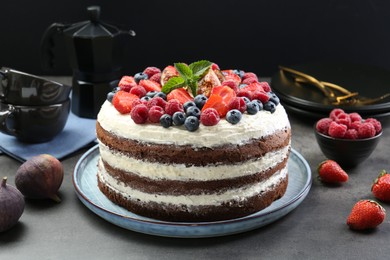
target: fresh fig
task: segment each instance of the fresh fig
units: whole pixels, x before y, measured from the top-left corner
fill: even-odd
[[[62,163],[57,159],[51,155],[47,154],[41,154],[31,158],[22,164],[16,172],[15,181],[16,186],[25,197],[35,199],[41,199],[50,198],[57,202],[61,201],[57,194],[63,180],[64,174]]]
[[[0,183],[0,232],[6,231],[15,225],[18,221],[22,214],[24,210],[25,203],[24,198],[20,191],[14,187],[10,185],[6,184],[7,180],[7,177],[4,177]]]

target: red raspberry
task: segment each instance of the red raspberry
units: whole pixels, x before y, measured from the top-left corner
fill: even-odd
[[[369,122],[363,122],[358,129],[358,135],[359,139],[368,138],[375,136],[376,131],[374,126]]]
[[[223,81],[221,85],[223,86],[227,86],[233,89],[236,94],[239,90],[237,82],[231,79]]]
[[[147,74],[149,79],[155,74],[157,73],[161,73],[161,70],[159,68],[155,67],[148,67],[142,72],[146,74]]]
[[[378,119],[372,118],[368,118],[363,122],[366,122],[370,123],[374,126],[376,133],[377,134],[381,132],[382,130],[382,126],[380,122],[381,121],[376,120]]]
[[[328,131],[329,136],[336,138],[343,138],[347,130],[347,126],[343,124],[340,124],[334,121],[330,123]]]
[[[130,116],[131,114],[131,117],[136,124],[143,124],[147,121],[148,117],[148,109],[145,105],[141,104],[136,106],[131,110]]]
[[[362,121],[362,117],[360,116],[361,115],[355,112],[352,113],[350,113],[349,116],[351,118],[351,122],[359,121],[360,122]]]
[[[219,120],[220,122],[220,118],[219,114],[216,109],[212,108],[208,108],[203,111],[202,112],[200,118],[201,123],[206,126],[212,126],[218,124]]]
[[[243,98],[241,97],[234,97],[233,100],[232,98],[228,104],[228,108],[229,110],[236,109],[243,113],[246,111],[247,107],[245,102]]]
[[[332,119],[328,118],[321,118],[316,124],[316,130],[321,133],[327,135],[328,135],[328,130],[330,125],[333,121]]]
[[[149,78],[151,81],[154,81],[158,83],[160,83],[162,73],[161,75],[161,73],[157,73],[153,75]]]
[[[355,121],[351,122],[351,123],[349,128],[353,129],[358,130],[358,129],[362,123],[361,121]]]
[[[250,100],[252,100],[252,96],[251,92],[246,89],[240,89],[237,94],[238,97],[246,97]]]
[[[137,86],[137,84],[134,79],[134,77],[130,76],[123,76],[119,82],[118,87],[119,85],[120,90],[122,90],[128,92],[130,91],[130,89],[136,86]]]
[[[138,105],[143,104],[143,105],[147,105],[147,101],[145,100],[138,99],[134,99],[131,104],[132,109],[133,108]]]
[[[148,118],[149,116],[149,121],[153,123],[159,123],[160,121],[161,116],[165,113],[163,108],[159,106],[153,106],[149,109]]]
[[[346,113],[339,113],[334,121],[340,124],[343,124],[347,126],[348,129],[351,123],[351,120],[348,114]]]
[[[256,99],[261,101],[264,105],[270,98],[267,93],[268,92],[262,91],[255,91],[252,95],[252,99]]]
[[[256,74],[251,72],[246,72],[242,78],[242,80],[244,80],[248,78],[255,78],[258,82],[258,78]]]
[[[176,99],[170,99],[166,104],[165,109],[166,113],[172,116],[175,112],[184,112],[183,105]]]
[[[259,83],[264,90],[264,91],[269,92],[271,91],[271,87],[269,86],[268,82],[264,82],[266,81],[262,82],[259,82]]]
[[[252,77],[248,77],[250,78],[247,78],[241,81],[243,82],[240,83],[245,84],[250,84],[256,82],[258,82],[257,78]]]
[[[335,120],[340,113],[345,113],[344,110],[337,108],[335,109],[334,109],[330,112],[329,117],[334,120]]]
[[[147,107],[150,109],[153,106],[159,106],[163,108],[164,110],[167,104],[167,103],[163,98],[156,96],[158,97],[153,97],[152,99],[148,101]]]
[[[146,92],[145,88],[144,88],[141,86],[138,85],[130,89],[130,93],[135,95],[141,98],[142,97],[146,95]]]
[[[350,139],[355,140],[353,139],[358,139],[358,131],[355,129],[347,129],[347,131],[344,136],[345,139]]]

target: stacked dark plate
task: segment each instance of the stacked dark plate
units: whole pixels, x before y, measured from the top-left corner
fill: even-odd
[[[294,113],[306,118],[317,119],[328,116],[330,111],[335,108],[341,108],[348,112],[357,112],[364,118],[373,117],[378,119],[383,123],[390,121],[390,96],[372,104],[360,105],[333,105],[331,101],[317,88],[313,85],[296,83],[293,77],[287,72],[278,71],[271,79],[271,85],[273,90],[279,97],[282,103],[288,112]],[[288,67],[312,76],[319,80],[336,84],[352,92],[358,92],[360,96],[368,98],[375,98],[390,92],[390,71],[385,69],[367,65],[343,63],[332,63],[317,63],[296,65]]]

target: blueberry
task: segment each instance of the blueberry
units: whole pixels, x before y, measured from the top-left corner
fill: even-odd
[[[172,117],[172,119],[173,125],[178,126],[183,125],[185,121],[186,117],[184,113],[182,112],[175,112]]]
[[[111,104],[113,98],[115,94],[115,92],[109,92],[107,95],[107,102],[108,100]]]
[[[186,113],[187,116],[194,116],[198,118],[200,118],[201,111],[200,110],[197,106],[191,106],[187,108]]]
[[[196,131],[198,128],[200,123],[198,118],[194,116],[190,116],[186,118],[184,125],[187,130],[191,132]]]
[[[192,101],[188,101],[184,103],[183,106],[184,111],[188,111],[186,110],[190,107],[196,107],[196,104]]]
[[[278,105],[280,102],[280,100],[278,96],[273,92],[268,92],[268,96],[270,97],[269,101],[271,101],[276,105]]]
[[[232,124],[236,124],[241,120],[242,116],[242,113],[238,110],[236,109],[235,109],[228,111],[228,112],[226,116],[226,120],[230,123]]]
[[[156,91],[151,91],[147,92],[146,96],[147,96],[151,98],[155,97],[158,92]]]
[[[247,97],[243,96],[242,98],[243,98],[246,104],[248,104],[250,101],[251,100]]]
[[[264,106],[264,110],[268,111],[272,113],[274,113],[276,109],[276,104],[271,101],[269,101],[265,103]]]
[[[244,75],[246,73],[242,70],[234,69],[233,72],[233,73],[237,74],[241,79]]]
[[[165,128],[170,128],[168,127],[172,126],[172,118],[169,114],[165,114],[161,116],[160,119],[160,124]]]
[[[257,102],[259,106],[259,111],[263,110],[264,105],[263,104],[260,100],[256,99],[252,100],[256,102]]]
[[[243,88],[248,85],[246,84],[240,84],[239,87],[239,89]]]
[[[139,80],[144,80],[148,79],[148,75],[142,72],[140,72],[134,75],[134,80],[135,80],[137,84],[141,81]]]
[[[167,97],[165,93],[161,92],[157,92],[154,96],[156,97],[160,97],[165,100],[167,100]]]
[[[152,99],[152,98],[148,96],[145,96],[140,99],[143,100],[148,101]]]
[[[194,102],[199,109],[202,109],[204,105],[207,101],[208,99],[205,95],[199,94],[201,95],[197,95],[194,99]]]
[[[251,102],[247,103],[247,113],[251,115],[252,115],[256,114],[259,110],[259,106],[258,102],[254,101],[249,101]]]

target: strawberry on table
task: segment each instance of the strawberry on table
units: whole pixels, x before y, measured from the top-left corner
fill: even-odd
[[[376,227],[382,223],[386,217],[386,213],[384,208],[378,203],[372,200],[359,200],[353,207],[347,219],[347,224],[351,229],[355,230],[359,230],[372,229]]]
[[[326,183],[336,184],[337,183],[347,182],[348,180],[348,175],[335,160],[326,160],[322,162],[321,162],[318,167],[318,173],[321,180],[322,181]]]
[[[378,199],[385,202],[390,202],[390,175],[386,170],[382,170],[379,175],[374,182],[372,186],[371,190],[374,196]]]

